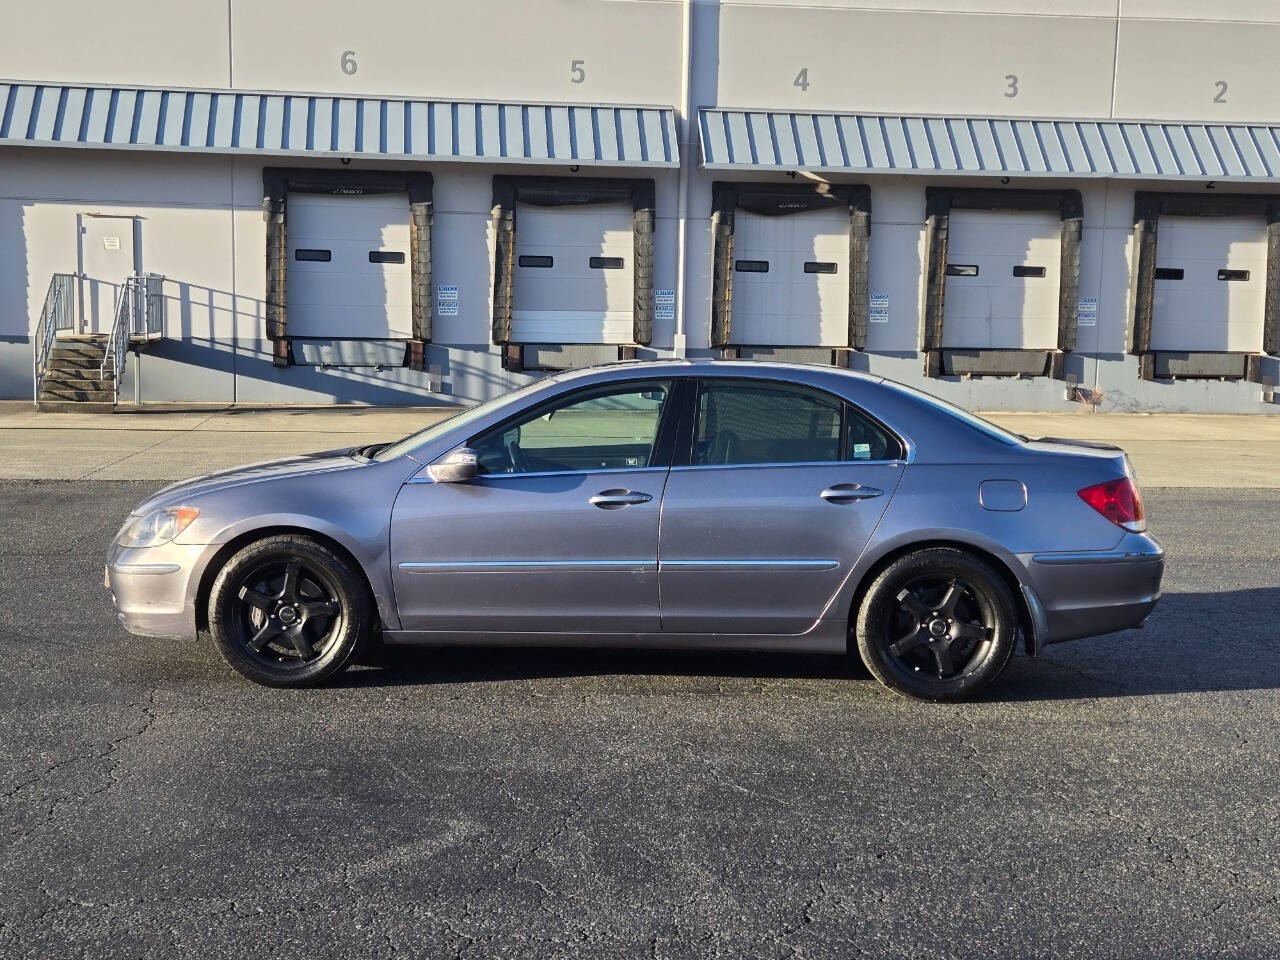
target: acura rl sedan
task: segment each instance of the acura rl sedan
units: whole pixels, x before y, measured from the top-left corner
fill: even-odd
[[[1019,647],[1034,658],[1048,644],[1142,625],[1159,599],[1164,551],[1146,529],[1142,502],[1126,454],[1108,445],[1018,436],[917,390],[879,378],[829,367],[760,362],[670,361],[622,364],[554,375],[394,442],[286,459],[188,480],[162,490],[134,510],[109,549],[105,576],[120,620],[134,635],[212,639],[231,666],[252,681],[285,688],[318,684],[350,665],[363,643],[583,645],[822,652],[857,656],[880,683],[907,696],[937,701],[970,698],[998,678]]]

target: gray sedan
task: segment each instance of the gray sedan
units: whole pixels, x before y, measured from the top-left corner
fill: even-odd
[[[827,367],[753,362],[671,361],[623,364],[554,376],[462,413],[396,443],[297,457],[198,478],[163,489],[135,510],[108,551],[107,580],[120,621],[135,635],[211,638],[233,668],[258,683],[287,687],[318,684],[351,664],[362,644],[527,644],[814,651],[858,656],[878,681],[909,697],[947,701],[971,697],[998,677],[1020,646],[1034,658],[1046,644],[1138,626],[1159,600],[1164,551],[1146,529],[1142,503],[1126,454],[1106,445],[1020,437],[919,391],[875,377]]]

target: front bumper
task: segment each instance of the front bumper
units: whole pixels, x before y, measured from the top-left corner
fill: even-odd
[[[1165,553],[1158,541],[1150,534],[1127,533],[1115,548],[1105,551],[1041,553],[1023,557],[1029,586],[1039,600],[1044,612],[1044,636],[1036,646],[1114,632],[1139,626],[1147,619],[1159,600]]]
[[[208,546],[170,543],[155,547],[132,549],[113,544],[108,553],[104,583],[110,591],[118,619],[128,632],[140,636],[191,639],[196,636],[194,600],[206,552],[215,549]]]

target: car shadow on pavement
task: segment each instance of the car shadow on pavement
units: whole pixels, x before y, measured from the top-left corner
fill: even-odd
[[[1167,594],[1144,629],[1050,646],[1037,661],[1020,655],[1002,678],[980,699],[991,702],[1079,699],[1280,688],[1280,587],[1226,592]],[[361,667],[337,677],[332,684],[343,687],[372,687],[493,682],[580,677],[633,676],[743,679],[851,680],[872,683],[870,675],[856,658],[832,655],[718,651],[529,647],[381,647],[362,658]]]
[[[836,679],[848,677],[871,679],[861,662],[841,655],[769,653],[745,651],[692,651],[640,648],[530,647],[521,646],[441,647],[387,646],[371,651],[360,659],[361,668],[341,674],[330,683],[342,686],[395,686],[413,684],[447,684],[615,676],[768,679]]]
[[[987,696],[986,700],[1025,701],[1280,689],[1280,587],[1217,592],[1166,593],[1143,629],[1049,646],[1039,660],[1019,659]]]

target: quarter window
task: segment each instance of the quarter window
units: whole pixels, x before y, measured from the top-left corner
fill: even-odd
[[[470,445],[477,453],[482,474],[508,474],[638,468],[651,466],[661,414],[670,392],[670,381],[646,381],[576,393],[559,399],[473,438]]]
[[[875,461],[895,460],[903,457],[904,453],[901,442],[865,415],[852,407],[846,406],[845,413],[845,434],[844,459],[856,461],[862,460]]]

